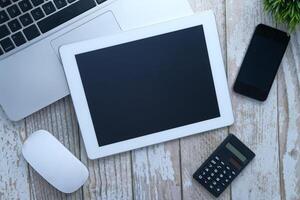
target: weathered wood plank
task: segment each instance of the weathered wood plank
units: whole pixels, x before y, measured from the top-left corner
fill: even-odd
[[[129,152],[116,155],[96,160],[89,160],[83,145],[83,141],[81,139],[82,149],[82,160],[88,168],[90,175],[88,182],[84,186],[83,191],[84,199],[111,200],[128,200],[133,199],[132,194],[132,188],[131,157]]]
[[[235,115],[235,124],[229,129],[256,153],[256,157],[250,164],[239,176],[232,184],[232,199],[247,199],[264,200],[268,199],[277,200],[281,199],[279,181],[279,149],[278,145],[277,102],[277,82],[275,81],[267,101],[263,103],[238,95],[232,92],[232,98]],[[230,86],[232,86],[240,66],[256,25],[262,22],[268,24],[272,24],[271,17],[264,14],[262,0],[248,0],[240,1],[228,0],[226,5],[227,37],[227,46],[229,77]]]
[[[291,41],[284,58],[280,69],[279,76],[278,90],[279,96],[278,100],[279,102],[279,130],[280,146],[281,186],[282,196],[287,200],[300,200],[300,47],[300,27],[291,37]]]
[[[191,199],[189,200],[200,199],[206,200],[209,199],[214,199],[214,197],[208,193],[205,189],[192,179],[192,175],[208,157],[227,135],[228,131],[228,128],[224,128],[222,129],[208,132],[186,138],[180,139],[181,155],[181,167],[182,179],[183,199]],[[202,0],[189,0],[195,12],[199,12],[210,9],[214,11],[217,23],[219,36],[220,40],[224,62],[226,61],[226,45],[225,12],[225,0],[214,0],[210,1]],[[220,199],[230,199],[230,189],[227,189],[220,197]]]
[[[8,120],[1,107],[0,108],[0,200],[15,199],[20,199],[25,200],[30,199],[30,191],[28,181],[28,170],[27,165],[21,153],[22,143],[25,137],[25,128],[24,121],[13,123]]]
[[[76,157],[80,159],[80,147],[79,132],[77,123],[72,103],[69,97],[67,97],[44,109],[39,112],[34,114],[26,119],[26,132],[28,136],[33,132],[40,129],[48,130],[50,132],[72,152]],[[82,188],[75,193],[66,195],[58,191],[51,186],[30,167],[30,181],[32,198],[37,200],[48,199],[46,200],[53,199],[57,200],[62,199],[82,199]]]
[[[134,185],[133,186],[134,199],[142,200],[145,199],[157,200],[170,199],[174,200],[181,199],[181,187],[180,172],[179,149],[179,141],[175,140],[167,143],[155,145],[148,147],[132,151],[132,158],[133,180]]]

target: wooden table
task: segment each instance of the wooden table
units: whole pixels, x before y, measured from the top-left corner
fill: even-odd
[[[71,101],[68,97],[17,123],[11,123],[0,109],[0,199],[19,199],[23,200],[30,199],[107,199],[111,200],[142,199],[174,199],[205,200],[213,198],[202,187],[192,180],[191,175],[226,136],[230,132],[234,133],[256,153],[256,158],[221,196],[220,199],[249,200],[278,200],[282,199],[293,200],[300,200],[300,29],[292,35],[291,41],[268,100],[264,104],[237,95],[231,92],[235,116],[235,124],[230,127],[193,136],[93,161],[87,159],[86,153],[81,137]],[[90,178],[82,189],[71,195],[62,194],[51,187],[27,165],[21,155],[21,147],[24,140],[29,134],[38,129],[45,129],[51,132],[69,149],[86,164],[90,172]],[[224,61],[227,67],[229,85],[232,86],[255,26],[260,22],[276,26],[271,17],[263,12],[262,0],[190,0],[191,5],[196,12],[209,9],[213,9],[216,15],[223,54]]]

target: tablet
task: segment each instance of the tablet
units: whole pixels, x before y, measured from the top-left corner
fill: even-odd
[[[129,31],[114,35],[81,42],[64,46],[60,48],[61,57],[82,135],[89,159],[94,159],[194,134],[230,125],[234,122],[224,66],[221,53],[214,15],[210,10],[199,14],[163,23]]]

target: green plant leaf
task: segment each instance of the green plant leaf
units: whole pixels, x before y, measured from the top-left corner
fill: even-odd
[[[277,22],[286,24],[291,32],[295,30],[296,28],[300,23],[300,0],[264,0],[264,7],[267,12],[271,13]]]

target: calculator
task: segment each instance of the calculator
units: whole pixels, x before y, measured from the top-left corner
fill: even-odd
[[[255,156],[255,154],[233,134],[229,134],[229,135],[218,147],[210,156],[193,175],[193,178],[203,186],[213,195],[217,197],[226,189],[237,176],[247,165]]]

